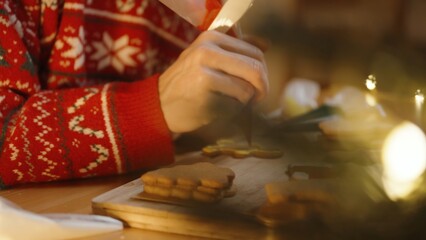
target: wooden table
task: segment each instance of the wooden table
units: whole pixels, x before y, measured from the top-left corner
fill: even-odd
[[[115,189],[138,178],[143,172],[122,176],[118,176],[70,181],[42,184],[31,184],[0,191],[0,196],[9,200],[20,206],[24,209],[36,213],[67,213],[92,214],[92,200],[96,197]],[[322,158],[322,154],[319,154],[316,145],[306,144],[306,139],[301,140],[293,137],[285,146],[288,147],[282,159],[268,160],[252,166],[248,163],[256,163],[256,159],[246,159],[243,163],[252,168],[248,170],[243,166],[232,165],[239,177],[238,180],[251,175],[260,177],[260,179],[251,179],[248,183],[252,186],[257,184],[259,180],[266,181],[273,174],[278,175],[277,168],[272,168],[266,162],[282,161],[284,165],[305,160],[318,161]],[[322,226],[311,226],[309,229],[304,226],[297,226],[293,225],[278,229],[270,229],[260,224],[234,230],[248,233],[255,232],[258,227],[262,233],[261,237],[255,239],[335,239],[336,235]],[[153,231],[127,227],[121,231],[91,237],[84,239],[95,240],[123,239],[127,240],[140,239],[160,239],[164,240],[171,239],[204,239],[200,237],[194,237],[169,233]],[[242,187],[242,183],[236,182],[239,187],[239,193],[245,192],[246,188]],[[226,158],[217,157],[213,161],[228,162]],[[177,156],[177,162],[181,158],[187,156],[188,155],[180,152]],[[264,174],[253,174],[254,171],[253,166],[260,171],[261,169]],[[286,169],[281,167],[283,175]],[[194,154],[190,150],[189,155]],[[302,150],[299,146],[304,146]]]
[[[91,202],[92,198],[137,178],[139,174],[133,175],[111,177],[73,181],[68,182],[41,184],[33,184],[6,190],[0,191],[0,196],[13,202],[25,209],[37,213],[67,213],[92,214]],[[125,228],[124,230],[103,235],[96,236],[84,239],[91,240],[103,240],[122,239],[126,240],[149,239],[155,240],[158,239],[164,240],[171,239],[175,240],[186,239],[201,239],[187,236],[165,233],[129,228]]]
[[[61,182],[38,184],[31,184],[0,191],[0,196],[9,200],[26,210],[36,213],[67,213],[92,214],[92,200],[98,196],[134,180],[141,176],[142,172],[138,173],[121,176],[108,177]],[[122,239],[128,240],[139,239],[160,239],[164,240],[171,239],[175,240],[184,239],[202,239],[204,238],[184,235],[131,228],[126,227],[124,230],[102,235],[95,236],[84,239],[97,240]],[[270,230],[259,224],[259,228],[263,228],[264,233],[262,239],[319,239],[330,239],[330,233],[323,232],[323,229],[317,229],[314,231],[309,231],[295,227],[288,228],[277,231]],[[295,158],[288,152],[285,157],[287,160]],[[179,156],[186,155],[178,152],[177,161],[179,161]],[[304,152],[309,152],[306,146]],[[245,231],[243,228],[238,231]],[[187,148],[184,152],[188,153]],[[247,229],[248,232],[253,229]],[[316,154],[310,154],[311,156]]]
[[[33,184],[0,191],[0,196],[13,202],[26,210],[36,213],[67,213],[92,214],[91,200],[95,197],[99,195],[131,181],[138,177],[140,174],[132,175],[71,181],[67,182],[40,184]],[[80,240],[114,240],[118,239],[129,240],[149,239],[154,240],[159,239],[164,240],[173,239],[171,240],[192,239],[206,239],[199,237],[194,237],[169,233],[144,230],[133,228],[124,228],[124,230],[101,235],[92,236]],[[309,232],[296,229],[285,229],[285,233],[267,232],[264,239],[278,239],[282,240],[289,239],[313,239],[331,239],[330,236],[322,231]]]
[[[143,173],[136,173],[123,176],[119,176],[61,182],[38,184],[31,184],[0,191],[0,196],[9,200],[26,210],[36,213],[67,213],[92,214],[92,200],[96,197],[107,192],[132,181],[138,178]],[[184,235],[131,228],[126,227],[121,231],[114,232],[102,235],[93,236],[85,239],[92,240],[98,240],[121,239],[129,240],[140,239],[160,239],[164,240],[171,239],[175,240],[184,239],[206,239],[201,237],[193,237]],[[259,224],[259,228],[263,232],[262,239],[296,239],[309,239],[321,237],[321,239],[331,239],[323,236],[329,235],[320,229],[315,231],[308,231],[295,228],[274,231],[270,230]],[[241,228],[237,231],[247,231],[247,233],[253,231],[252,226],[257,227],[256,223],[251,225],[250,229]]]

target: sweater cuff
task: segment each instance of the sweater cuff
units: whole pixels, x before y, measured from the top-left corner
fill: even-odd
[[[128,171],[151,168],[157,167],[172,163],[174,159],[174,153],[172,137],[165,120],[162,112],[158,89],[158,83],[159,75],[155,75],[147,79],[131,83],[116,83],[113,87],[113,102],[115,102],[115,110],[117,113],[117,123],[119,132],[121,132],[121,138],[123,149],[123,157],[126,161],[125,169]]]

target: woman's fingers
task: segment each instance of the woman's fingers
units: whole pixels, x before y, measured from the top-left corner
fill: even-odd
[[[255,90],[253,86],[248,82],[239,78],[217,71],[209,69],[210,73],[209,73],[212,77],[208,84],[209,84],[209,88],[212,92],[232,98],[238,101],[243,104],[247,103],[252,99],[255,94]]]
[[[225,51],[209,45],[201,45],[193,49],[196,53],[194,57],[194,61],[199,61],[202,66],[215,70],[246,81],[254,87],[256,91],[256,100],[262,99],[266,95],[269,90],[269,85],[266,65],[262,62],[256,59],[248,57],[247,56]]]
[[[261,50],[248,43],[217,32],[208,32],[203,34],[180,55],[176,62],[165,71],[159,78],[159,90],[161,105],[166,122],[173,133],[189,132],[211,123],[218,118],[226,118],[236,115],[242,107],[254,98],[258,100],[267,94],[269,87],[268,83],[267,68]]]
[[[249,36],[243,36],[242,39],[246,42],[252,45],[257,47],[258,48],[263,52],[265,52],[269,49],[270,43],[270,42],[263,38],[262,38],[255,36],[247,35]]]
[[[237,53],[252,58],[254,58],[260,61],[264,62],[264,56],[262,50],[255,45],[251,44],[244,40],[238,39],[222,33],[215,31],[209,31],[201,34],[199,38],[195,41],[193,46],[200,44],[210,43],[219,47],[226,51],[231,52]]]
[[[260,49],[246,42],[215,31],[209,31],[201,34],[190,48],[186,50],[184,56],[190,55],[193,60],[198,62],[204,66],[228,74],[246,81],[253,85],[256,91],[256,100],[260,100],[266,95],[269,90],[268,73],[263,53]]]

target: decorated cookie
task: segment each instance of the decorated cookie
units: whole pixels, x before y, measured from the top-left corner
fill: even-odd
[[[231,140],[219,140],[215,145],[211,145],[207,146],[202,149],[202,153],[207,156],[211,157],[215,157],[221,155],[227,155],[236,158],[258,157],[259,158],[277,158],[282,157],[283,153],[280,149],[266,148],[262,147],[256,144],[251,146],[245,144],[238,143]]]
[[[179,165],[167,168],[164,168],[148,172],[141,176],[141,179],[144,185],[144,192],[153,195],[168,198],[175,198],[183,200],[193,200],[210,203],[219,201],[224,197],[230,197],[235,195],[236,189],[231,187],[236,174],[230,169],[216,166],[208,162],[200,162],[190,165]]]

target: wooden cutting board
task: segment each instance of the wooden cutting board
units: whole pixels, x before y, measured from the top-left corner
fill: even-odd
[[[222,239],[257,239],[264,238],[269,230],[264,224],[268,224],[257,218],[256,211],[266,202],[266,196],[264,188],[266,183],[277,181],[284,181],[288,179],[285,173],[288,163],[284,157],[279,159],[260,159],[256,158],[236,159],[225,156],[217,157],[212,159],[202,156],[200,152],[196,152],[179,157],[177,164],[188,164],[200,161],[209,161],[219,166],[231,168],[237,174],[233,184],[237,187],[237,193],[234,197],[226,198],[215,204],[199,204],[192,206],[185,206],[140,200],[135,198],[143,191],[143,185],[139,179],[135,180],[101,195],[92,200],[93,213],[111,216],[125,222],[128,226],[137,228],[175,233],[195,236]]]

